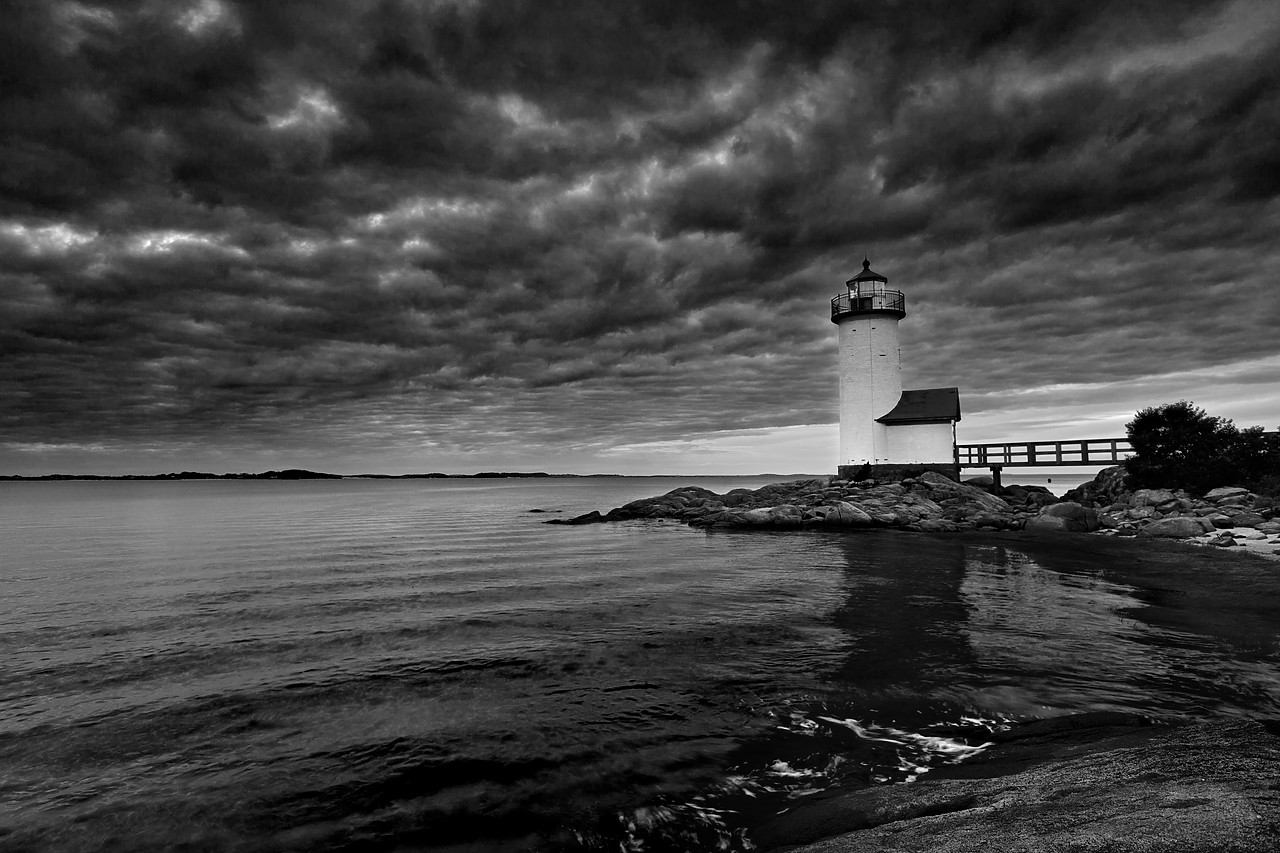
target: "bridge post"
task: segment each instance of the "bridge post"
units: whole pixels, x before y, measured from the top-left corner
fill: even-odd
[[[1002,488],[1001,477],[1002,466],[998,465],[991,465],[990,468],[992,475],[992,482],[993,490],[998,490]]]

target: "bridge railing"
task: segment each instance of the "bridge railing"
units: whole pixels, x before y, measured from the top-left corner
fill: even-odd
[[[1015,467],[1086,466],[1119,463],[1132,454],[1133,450],[1127,438],[1104,438],[1061,441],[1039,442],[1014,442],[956,445],[956,461],[960,467]]]

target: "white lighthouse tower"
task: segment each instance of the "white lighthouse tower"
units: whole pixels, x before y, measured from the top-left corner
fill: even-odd
[[[947,388],[903,391],[898,326],[906,314],[904,293],[888,288],[888,278],[870,269],[869,261],[864,258],[862,271],[846,282],[847,291],[831,300],[831,319],[839,329],[839,400],[840,422],[839,464],[842,476],[868,465],[875,476],[910,467],[928,468],[956,475],[954,423],[960,419],[958,388]]]

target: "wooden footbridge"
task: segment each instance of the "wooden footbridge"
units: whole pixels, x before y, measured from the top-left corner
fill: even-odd
[[[1127,438],[1104,438],[1042,442],[1008,442],[1002,443],[955,445],[955,459],[959,468],[985,467],[991,469],[994,485],[1000,486],[1001,470],[1006,467],[1101,466],[1118,464],[1134,452]]]

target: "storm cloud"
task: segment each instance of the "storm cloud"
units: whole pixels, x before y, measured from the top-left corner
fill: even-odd
[[[696,470],[710,462],[661,452],[670,446],[713,455],[717,437],[778,435],[835,421],[835,339],[826,304],[867,255],[909,298],[902,339],[908,386],[960,385],[968,441],[1112,434],[1137,407],[1189,397],[1244,424],[1280,422],[1280,252],[1280,17],[1270,2],[1152,2],[816,3],[740,2],[270,2],[19,3],[0,32],[0,460],[11,472],[173,470],[201,461],[233,471],[273,462],[334,470],[474,470],[494,466],[573,470]],[[834,445],[755,467],[792,470],[834,454]],[[749,464],[727,452],[720,470]]]

